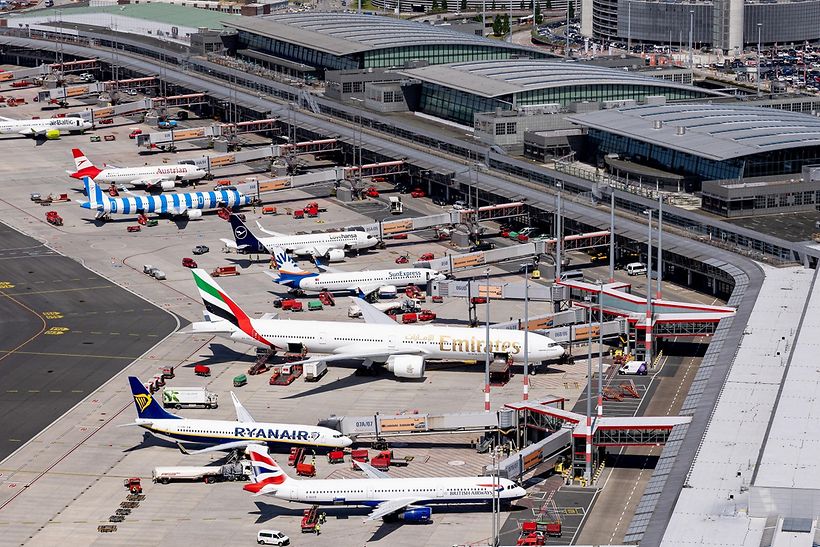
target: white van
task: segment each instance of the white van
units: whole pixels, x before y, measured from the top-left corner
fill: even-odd
[[[647,275],[647,268],[645,264],[638,262],[626,264],[625,271],[630,276],[643,275]]]
[[[560,276],[560,281],[575,280],[583,280],[584,276],[583,272],[579,270],[569,270],[571,271],[562,272]]]
[[[257,535],[257,543],[261,545],[265,545],[286,546],[290,544],[290,538],[278,530],[260,530]]]
[[[646,361],[638,361],[634,360],[626,363],[618,370],[618,374],[627,375],[647,375],[648,368]]]

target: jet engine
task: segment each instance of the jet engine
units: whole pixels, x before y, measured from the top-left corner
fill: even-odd
[[[174,189],[175,187],[175,182],[173,181],[168,180],[164,180],[159,182],[159,187],[164,191],[169,191]]]
[[[406,522],[423,523],[430,522],[433,510],[429,507],[410,507],[405,511],[398,514],[398,518]]]
[[[60,133],[59,129],[50,129],[45,132],[46,139],[51,140],[55,140],[60,139]]]
[[[191,220],[196,219],[198,219],[202,217],[202,210],[198,209],[190,209],[186,211],[187,218]]]
[[[338,249],[330,249],[327,254],[328,260],[331,262],[340,262],[345,260],[345,254],[344,250]]]
[[[392,372],[396,377],[403,378],[411,378],[418,379],[424,377],[425,367],[425,363],[423,357],[412,355],[394,355],[389,357],[385,365],[388,371]]]

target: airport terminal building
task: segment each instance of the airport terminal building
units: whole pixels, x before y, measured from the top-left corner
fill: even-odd
[[[568,116],[569,120],[587,131],[587,148],[584,153],[589,161],[599,163],[615,156],[622,161],[619,166],[620,171],[632,171],[632,180],[637,180],[644,167],[684,176],[687,189],[698,190],[704,180],[739,180],[752,177],[773,177],[801,173],[803,166],[820,164],[820,119],[811,115],[774,109],[735,105],[683,104],[678,103],[603,110]]]

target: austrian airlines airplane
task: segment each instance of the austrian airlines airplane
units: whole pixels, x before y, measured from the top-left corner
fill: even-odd
[[[274,252],[274,259],[278,268],[278,275],[265,271],[278,283],[298,290],[317,292],[324,290],[332,292],[339,291],[347,291],[356,294],[360,292],[367,294],[377,290],[389,287],[400,288],[413,284],[420,285],[425,285],[430,281],[445,280],[446,276],[432,269],[420,268],[405,268],[352,272],[326,271],[319,273],[311,273],[300,268],[284,250],[280,249]],[[317,266],[323,270],[330,270],[324,266]]]
[[[215,209],[223,207],[232,208],[250,204],[252,200],[251,196],[245,195],[236,190],[223,190],[207,192],[164,194],[153,196],[141,196],[135,195],[125,198],[112,198],[104,195],[100,187],[89,177],[82,178],[89,201],[79,203],[81,207],[96,211],[96,219],[103,219],[108,217],[112,214],[126,214],[155,213],[168,215],[174,217],[184,216],[191,220],[201,218],[203,209]]]
[[[182,181],[199,180],[205,176],[206,172],[193,165],[181,164],[150,166],[126,168],[107,167],[101,170],[92,163],[80,150],[75,148],[72,152],[76,168],[75,172],[68,174],[75,179],[81,179],[86,176],[98,183],[121,183],[164,191],[174,189],[176,182]]]
[[[392,517],[408,522],[425,522],[430,520],[432,513],[431,505],[468,504],[492,504],[494,499],[506,505],[527,495],[526,490],[508,479],[489,476],[469,477],[394,478],[378,471],[368,464],[353,461],[372,478],[360,479],[298,480],[290,477],[282,470],[264,447],[250,445],[247,449],[251,459],[254,482],[244,486],[244,490],[259,495],[268,495],[279,499],[314,505],[347,505],[364,506],[374,508],[365,521]]]
[[[368,324],[325,321],[306,321],[250,318],[216,283],[203,269],[193,269],[192,274],[207,311],[204,322],[192,323],[193,331],[212,333],[253,346],[285,351],[306,348],[309,353],[325,354],[292,364],[358,359],[365,361],[365,366],[381,363],[399,378],[423,378],[427,359],[455,361],[481,360],[486,354],[485,343],[486,329],[445,326],[399,324],[361,299],[355,299]],[[490,339],[492,356],[522,363],[525,331],[490,329]],[[553,339],[534,333],[528,333],[529,361],[534,363],[561,358],[565,350]]]
[[[8,118],[0,117],[0,134],[17,134],[29,137],[42,138],[58,138],[61,133],[81,133],[93,127],[91,122],[78,118],[73,117],[20,120],[16,120]]]
[[[230,222],[235,240],[220,239],[228,247],[248,253],[274,254],[277,248],[302,256],[323,257],[332,262],[345,260],[345,250],[360,250],[370,248],[378,244],[378,239],[373,236],[361,231],[326,232],[300,235],[288,235],[260,229],[273,237],[261,238],[256,238],[237,215],[231,215]]]
[[[177,444],[184,454],[195,454],[244,448],[255,445],[276,446],[288,448],[293,445],[316,447],[345,448],[352,444],[351,439],[332,429],[315,426],[257,422],[239,401],[233,393],[231,393],[237,416],[237,421],[185,419],[165,411],[136,377],[128,377],[138,416],[133,424],[144,428],[151,432],[180,441],[213,445],[207,448],[195,451],[189,451],[181,444]]]

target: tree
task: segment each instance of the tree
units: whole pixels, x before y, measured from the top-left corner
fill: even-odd
[[[440,8],[438,0],[433,0],[431,8],[431,11],[434,12],[439,11]]]
[[[533,4],[533,0],[530,0],[529,5],[529,10],[532,11],[534,6]]]
[[[546,0],[546,10],[552,10],[552,1],[550,0]]]
[[[496,14],[493,20],[492,26],[493,36],[501,36],[503,33],[503,21],[500,15]]]
[[[496,2],[497,1],[493,0],[491,6],[491,11],[496,11]]]
[[[521,0],[519,6],[520,11],[524,11],[525,7],[525,3],[524,0]]]
[[[573,0],[569,0],[568,5],[568,18],[572,21],[575,17],[575,8]]]
[[[510,25],[510,19],[509,14],[504,14],[504,16],[502,22],[502,35],[506,35],[506,34],[510,33],[511,28]]]
[[[541,13],[540,3],[535,3],[534,21],[536,25],[541,25],[543,21],[543,17]]]
[[[463,12],[467,11],[468,7],[467,4],[467,0],[461,0],[460,10]]]
[[[448,10],[448,5],[447,0],[442,0],[441,7],[442,11],[447,12]]]

